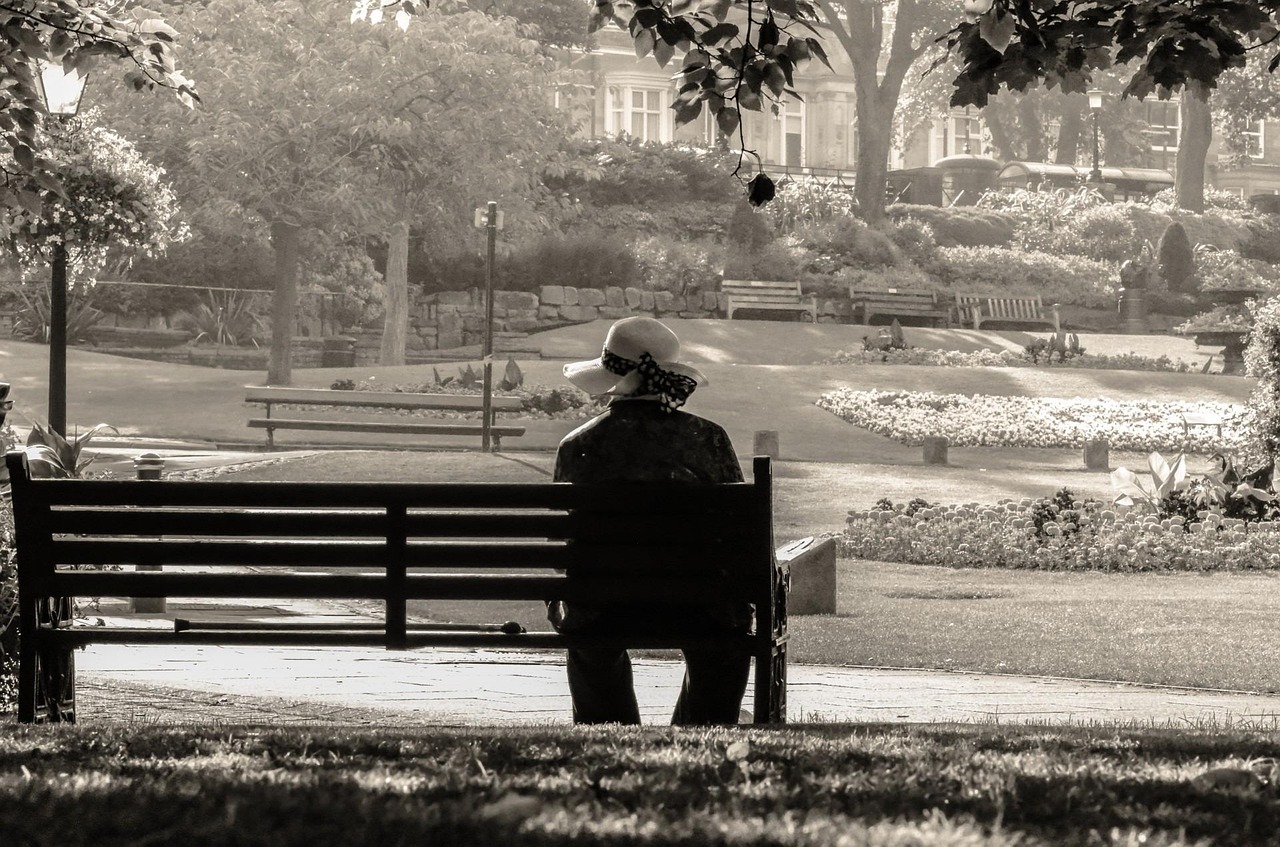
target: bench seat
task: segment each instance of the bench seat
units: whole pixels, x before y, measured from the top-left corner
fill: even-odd
[[[803,296],[800,282],[745,281],[741,280],[722,280],[721,292],[727,295],[726,316],[731,320],[736,312],[741,309],[783,311],[807,313],[813,322],[817,323],[817,304],[815,296]]]
[[[75,720],[74,647],[97,643],[359,646],[401,650],[442,646],[511,649],[736,647],[749,652],[755,665],[754,721],[763,724],[784,722],[789,571],[773,550],[771,465],[767,456],[754,459],[752,482],[711,485],[684,484],[265,482],[83,479],[33,479],[25,451],[7,453],[18,556],[18,612],[20,624],[18,715],[20,722]],[[519,625],[414,623],[409,618],[411,600],[579,601],[676,604],[743,603],[754,608],[754,629],[738,631],[604,631],[592,634],[529,633]],[[381,607],[380,619],[370,624],[176,621],[173,628],[77,625],[69,597],[277,598],[288,600],[375,600]],[[662,526],[663,532],[636,532],[645,526]]]
[[[886,315],[892,317],[921,317],[929,319],[934,326],[950,327],[950,308],[939,303],[936,292],[926,290],[889,288],[885,289],[869,289],[850,286],[849,295],[855,318],[861,323],[869,325],[875,315]]]

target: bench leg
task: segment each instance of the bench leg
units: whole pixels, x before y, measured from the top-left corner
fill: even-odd
[[[770,654],[758,654],[755,659],[754,724],[767,725],[780,725],[786,723],[786,660],[787,642],[773,644]]]
[[[37,607],[38,601],[34,598],[28,600],[20,594],[18,600],[20,609],[19,620],[20,630],[17,703],[18,709],[18,722],[23,723],[35,723],[38,681],[38,654],[35,644],[35,635],[38,625]]]

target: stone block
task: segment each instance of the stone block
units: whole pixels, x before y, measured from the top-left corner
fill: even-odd
[[[634,313],[632,309],[625,307],[603,306],[598,308],[599,316],[602,318],[617,320],[623,318],[633,316]]]
[[[646,290],[641,291],[641,298],[640,309],[645,312],[652,312],[655,307],[655,297],[654,292]]]
[[[604,290],[605,305],[612,307],[621,307],[627,305],[626,296],[622,288],[617,286],[609,286]]]
[[[537,330],[543,323],[535,316],[523,316],[511,318],[504,322],[504,329],[511,331],[524,333]]]
[[[704,310],[711,311],[715,311],[719,309],[719,296],[717,292],[711,291],[704,291],[701,295],[701,306]]]
[[[538,309],[538,317],[543,320],[554,321],[561,317],[559,305],[540,305]]]
[[[836,614],[836,542],[834,538],[826,538],[820,541],[810,537],[783,546],[776,551],[776,557],[780,563],[787,562],[790,566],[790,590],[788,598],[788,613],[793,615]]]
[[[948,453],[949,439],[944,436],[931,436],[923,438],[923,460],[925,464],[931,464],[944,465],[948,464]]]
[[[509,312],[515,310],[532,310],[538,307],[538,299],[533,293],[517,291],[496,291],[494,301],[496,309],[503,309]]]
[[[643,297],[643,293],[641,289],[634,287],[627,287],[624,291],[625,304],[629,307],[633,309],[641,307]]]
[[[469,291],[444,291],[436,293],[437,303],[441,306],[468,307],[472,305],[471,295]]]
[[[587,288],[578,289],[578,301],[580,305],[585,306],[597,307],[606,305],[606,301],[605,292],[599,289]]]
[[[1109,442],[1105,439],[1089,439],[1084,443],[1083,458],[1086,468],[1092,470],[1110,470],[1109,453]]]
[[[579,289],[569,286],[563,286],[563,301],[562,305],[567,306],[574,306],[579,304]]]
[[[463,346],[463,338],[461,327],[446,329],[442,327],[437,336],[437,349],[441,349],[446,350]]]
[[[674,294],[668,291],[657,291],[653,293],[654,304],[653,308],[660,313],[676,311],[681,307],[676,305],[676,298]]]
[[[540,302],[540,306],[557,306],[564,304],[565,292],[563,286],[553,285],[545,285],[540,288],[539,298]]]
[[[561,314],[566,320],[575,321],[590,321],[600,318],[599,307],[591,306],[582,306],[576,305],[562,307]]]

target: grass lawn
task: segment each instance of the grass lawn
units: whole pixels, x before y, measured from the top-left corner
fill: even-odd
[[[870,665],[1044,675],[1269,692],[1280,691],[1280,665],[1273,660],[1273,622],[1280,614],[1280,575],[1255,573],[1216,574],[1180,573],[1056,573],[998,570],[968,570],[847,560],[839,564],[837,616],[792,617],[791,658],[801,663]],[[929,481],[889,466],[848,466],[779,462],[775,474],[775,534],[779,543],[806,535],[839,531],[848,508],[869,506],[881,495],[902,502],[917,494],[937,502],[965,502],[1015,494],[1044,496],[1065,483],[1082,495],[1106,496],[1107,474],[1082,470],[1077,457],[1051,451],[1025,451],[1028,455],[989,472],[970,468],[931,469]],[[553,463],[550,455],[355,452],[327,454],[243,470],[224,478],[307,480],[446,479],[481,481],[537,481],[547,479]],[[530,629],[549,630],[541,603],[426,601],[411,604],[411,613],[425,620],[498,622],[514,618]]]
[[[210,727],[0,727],[0,828],[6,844],[108,847],[145,844],[228,845],[546,845],[965,845],[995,847],[1054,845],[1271,845],[1280,826],[1280,800],[1254,772],[1270,777],[1270,757],[1280,756],[1275,735],[1260,732],[1066,727],[859,725],[747,730],[596,729],[550,728],[371,730]]]

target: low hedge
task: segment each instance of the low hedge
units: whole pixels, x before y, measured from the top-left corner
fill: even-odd
[[[976,246],[939,247],[936,260],[928,269],[939,281],[941,291],[998,295],[1041,295],[1047,307],[1052,302],[1092,308],[1109,307],[1115,304],[1118,269],[1115,265],[1078,256],[1058,256],[1011,247]]]
[[[943,247],[965,245],[1005,246],[1013,242],[1015,229],[1013,217],[998,212],[974,207],[942,207],[912,204],[892,204],[885,210],[890,219],[911,218],[928,224],[938,245]]]

